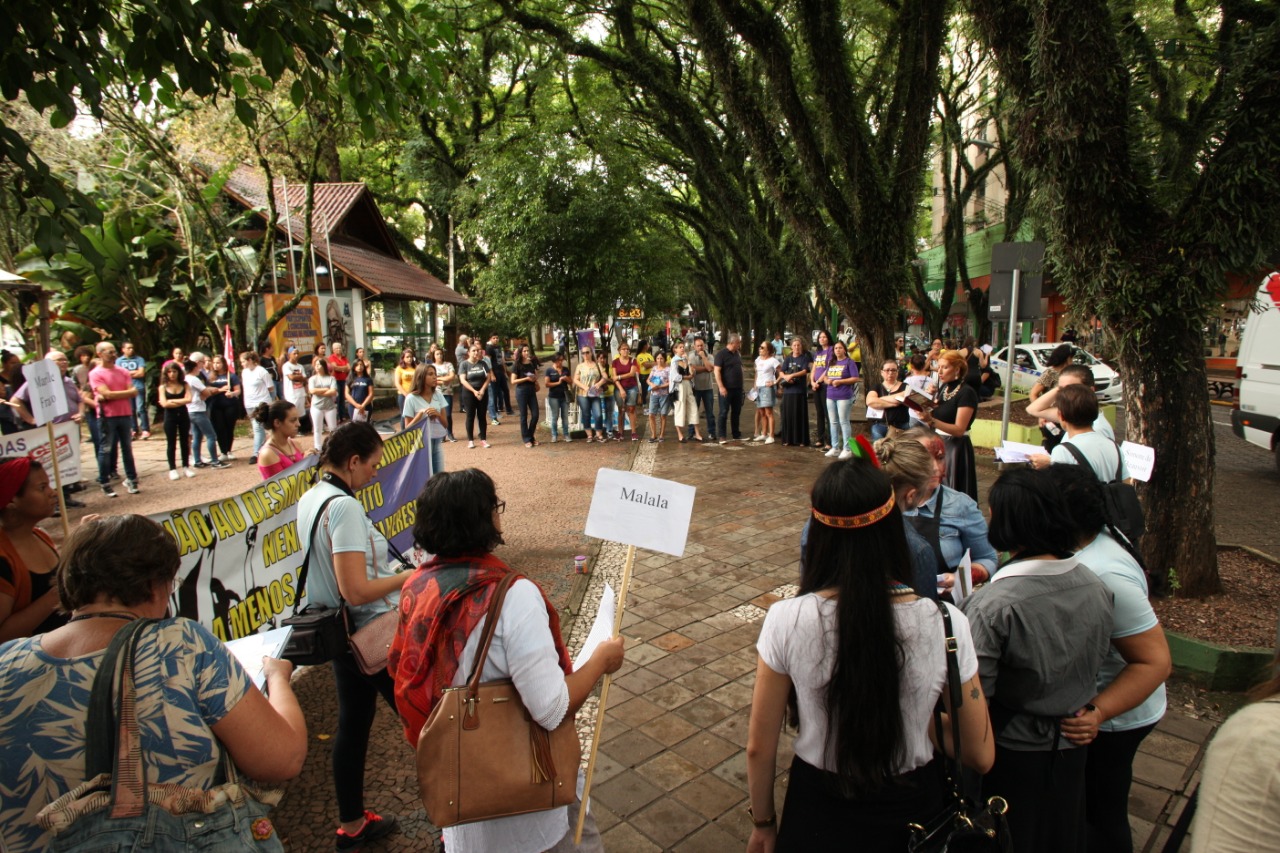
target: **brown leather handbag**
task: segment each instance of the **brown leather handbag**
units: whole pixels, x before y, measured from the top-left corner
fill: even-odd
[[[556,730],[548,731],[532,720],[511,680],[480,683],[503,601],[515,575],[508,573],[494,590],[474,667],[465,685],[446,689],[422,729],[415,754],[422,803],[433,824],[443,827],[545,810],[571,804],[575,800],[577,773],[582,754],[573,714],[567,714]]]

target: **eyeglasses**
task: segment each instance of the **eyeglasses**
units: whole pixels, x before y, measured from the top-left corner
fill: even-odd
[[[882,372],[894,373],[898,372],[898,367],[882,367]]]
[[[504,500],[500,500],[496,503],[494,508],[498,514],[503,514],[505,511],[506,503]]]

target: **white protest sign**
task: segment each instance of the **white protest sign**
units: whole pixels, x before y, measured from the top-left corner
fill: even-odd
[[[61,480],[65,484],[82,480],[80,445],[80,425],[74,422],[65,422],[53,425],[54,449],[51,450],[47,428],[32,428],[0,437],[0,456],[11,457],[30,456],[44,467],[52,484],[54,480],[53,455],[56,451]]]
[[[1153,448],[1133,442],[1125,441],[1119,446],[1124,456],[1129,475],[1134,479],[1144,482],[1149,482],[1154,467],[1155,455]]]
[[[59,367],[51,360],[45,359],[24,365],[22,371],[28,385],[30,408],[37,425],[42,425],[55,418],[69,414],[69,406]]]
[[[574,670],[577,671],[594,653],[600,643],[612,637],[617,605],[614,591],[611,585],[606,582],[603,589],[596,616],[589,633],[582,647],[574,661]]]
[[[696,492],[693,486],[603,467],[598,473],[585,531],[588,536],[649,549],[678,557],[683,556]]]

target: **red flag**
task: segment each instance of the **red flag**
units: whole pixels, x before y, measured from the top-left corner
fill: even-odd
[[[224,351],[223,355],[228,367],[228,372],[234,374],[236,371],[236,363],[231,330],[229,324],[224,326],[225,330],[224,341]]]

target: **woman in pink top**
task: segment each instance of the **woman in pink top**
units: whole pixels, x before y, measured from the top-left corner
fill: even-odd
[[[300,416],[296,405],[284,400],[277,400],[269,404],[261,403],[253,413],[253,418],[267,430],[268,438],[260,450],[257,459],[258,469],[265,480],[301,461],[305,453],[294,440],[300,429]]]

